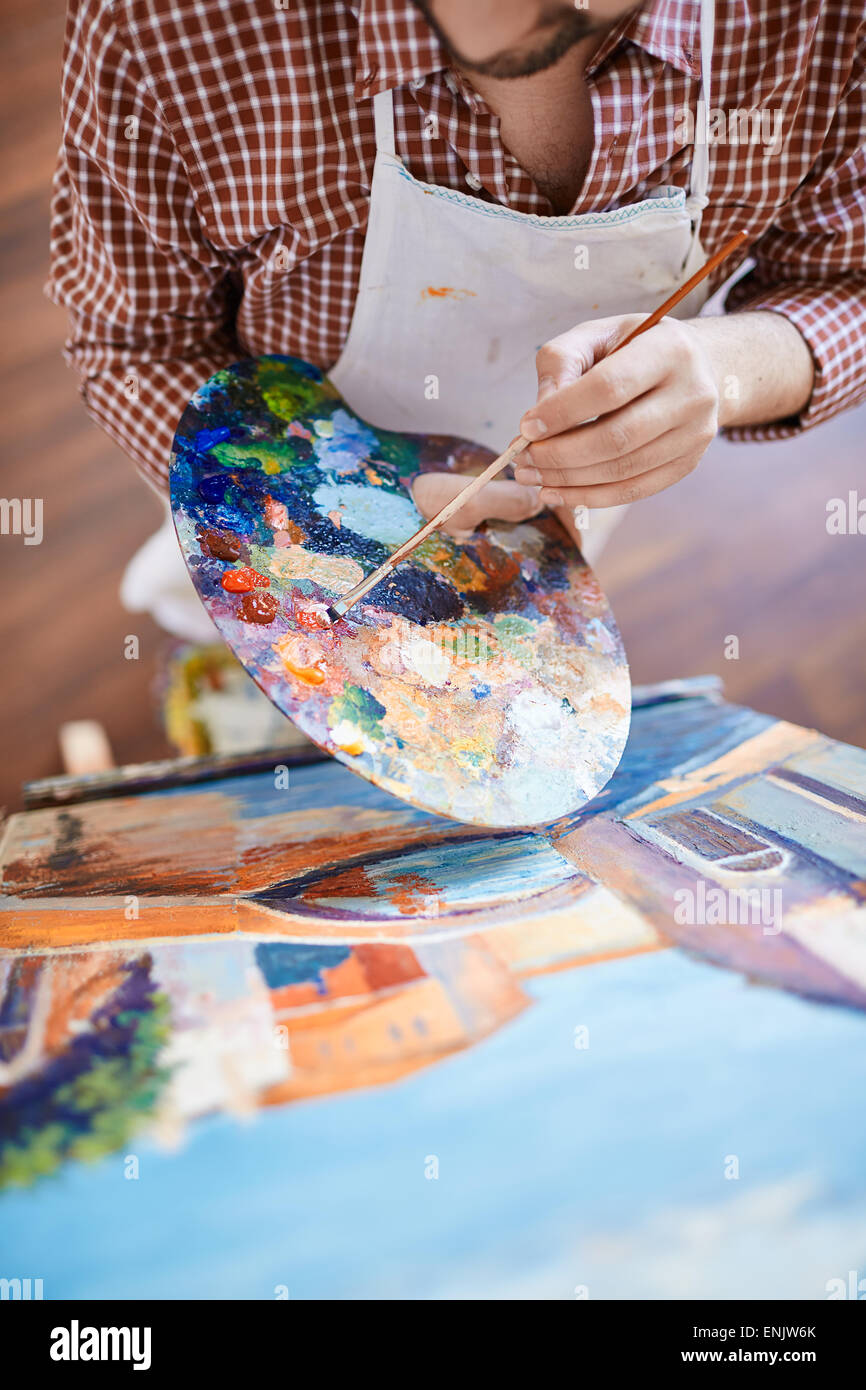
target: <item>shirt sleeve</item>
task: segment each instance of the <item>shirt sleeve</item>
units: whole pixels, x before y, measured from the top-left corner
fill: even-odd
[[[53,189],[49,297],[69,311],[69,329],[64,356],[79,374],[83,398],[92,417],[135,461],[147,481],[167,491],[169,456],[176,423],[193,392],[215,371],[241,356],[233,331],[233,282],[230,263],[209,244],[200,225],[188,177],[162,116],[112,18],[108,0],[71,0],[68,14],[62,88],[62,137]]]
[[[732,288],[725,305],[726,309],[774,311],[788,318],[800,331],[811,351],[815,366],[815,383],[809,403],[798,417],[768,425],[731,428],[725,432],[730,439],[780,439],[812,427],[866,399],[866,354],[862,351],[866,325],[866,151],[863,147],[863,132],[866,127],[866,53],[862,45],[829,128],[820,158],[790,200],[778,212],[772,226],[750,250],[755,267]]]

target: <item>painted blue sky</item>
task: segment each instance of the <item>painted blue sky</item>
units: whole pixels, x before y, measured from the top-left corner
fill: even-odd
[[[191,1128],[186,1144],[174,1154],[140,1142],[140,1180],[124,1180],[122,1153],[90,1167],[68,1165],[58,1177],[0,1200],[3,1275],[43,1278],[46,1297],[269,1298],[284,1284],[292,1298],[574,1298],[576,1286],[588,1285],[589,1297],[824,1297],[827,1280],[866,1270],[866,1174],[862,1096],[866,1079],[866,1018],[743,982],[739,977],[669,951],[552,974],[528,983],[534,1005],[482,1044],[391,1086],[329,1097],[262,1112],[247,1124],[217,1116]],[[589,1028],[589,1049],[574,1049],[574,1029]],[[723,1176],[728,1154],[739,1158],[739,1180]],[[423,1176],[428,1154],[440,1161],[437,1181]]]

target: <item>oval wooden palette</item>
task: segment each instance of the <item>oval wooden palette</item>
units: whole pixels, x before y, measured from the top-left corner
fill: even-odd
[[[266,694],[314,742],[357,773],[418,807],[463,821],[502,828],[546,823],[579,808],[604,786],[620,761],[630,722],[630,680],[620,635],[597,579],[553,516],[520,524],[489,523],[460,544],[437,532],[337,625],[328,624],[322,609],[357,584],[424,523],[409,490],[420,471],[482,468],[493,456],[489,450],[454,438],[400,434],[372,428],[355,416],[320,370],[291,357],[263,357],[220,371],[197,391],[178,424],[171,467],[171,500],[178,537],[195,586],[224,639]]]

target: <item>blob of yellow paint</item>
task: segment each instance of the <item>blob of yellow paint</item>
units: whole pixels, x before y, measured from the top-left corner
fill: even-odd
[[[352,557],[314,554],[297,545],[289,545],[272,555],[269,565],[270,572],[280,579],[288,581],[307,579],[336,594],[346,593],[364,578],[364,570]]]

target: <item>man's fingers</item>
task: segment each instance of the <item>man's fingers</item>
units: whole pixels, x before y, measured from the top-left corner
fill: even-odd
[[[613,350],[645,316],[627,316],[583,325],[540,349],[539,359],[548,354],[546,371],[549,379],[545,392],[521,420],[521,431],[531,440],[546,438],[616,410],[661,384],[675,379],[684,398],[691,397],[695,403],[717,401],[717,387],[697,348],[694,330],[686,323],[667,317],[630,345]],[[575,353],[571,361],[563,360],[570,348]],[[555,364],[562,359],[557,376]]]
[[[664,411],[655,392],[630,407],[593,423],[534,444],[517,462],[515,476],[519,482],[550,487],[576,486],[628,477],[684,452],[690,426],[676,421],[672,410]],[[675,448],[662,449],[662,441],[667,439],[669,447],[681,432],[683,437]],[[641,466],[641,455],[655,446],[655,452],[647,455],[652,461]],[[691,432],[698,444],[698,428],[694,426]]]
[[[497,479],[485,486],[450,518],[442,529],[457,539],[469,534],[483,521],[493,519],[514,522],[528,519],[544,509],[539,499],[539,487],[523,485],[515,481]],[[421,513],[428,520],[472,482],[472,478],[465,475],[429,472],[419,475],[412,488],[413,500]]]
[[[567,470],[545,469],[540,470],[541,487],[555,490],[562,493],[564,488],[582,488],[635,478],[691,451],[696,451],[698,445],[693,432],[679,426],[661,433],[654,439],[629,452],[582,467],[575,466]]]
[[[625,481],[555,489],[563,504],[571,508],[582,506],[591,509],[622,505],[644,499],[679,481],[695,468],[700,458],[700,452],[692,451],[682,456]],[[551,497],[547,497],[542,494],[549,505],[560,505]]]

